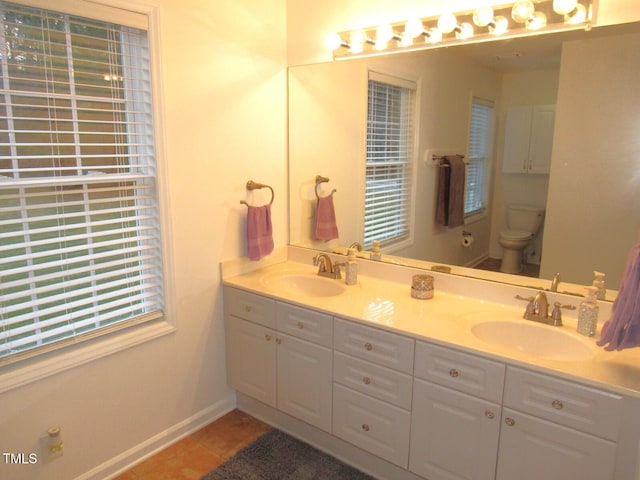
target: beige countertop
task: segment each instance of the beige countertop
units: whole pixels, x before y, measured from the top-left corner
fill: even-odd
[[[541,372],[555,375],[635,397],[640,397],[640,348],[609,352],[596,345],[596,340],[576,333],[576,319],[565,314],[563,327],[548,326],[522,319],[525,303],[517,307],[511,302],[500,303],[494,294],[488,296],[491,300],[482,299],[483,284],[468,283],[468,295],[449,293],[439,290],[437,278],[434,299],[420,300],[411,297],[410,282],[404,283],[360,274],[356,285],[346,286],[343,280],[331,280],[343,284],[346,291],[338,295],[325,297],[306,296],[280,289],[271,288],[265,277],[288,272],[315,274],[318,270],[310,265],[286,259],[248,273],[224,276],[223,284],[246,290],[281,301],[317,310],[335,316],[359,322],[484,357]],[[495,320],[530,324],[549,329],[560,329],[583,345],[588,357],[577,360],[562,360],[538,357],[518,350],[517,346],[503,347],[480,340],[471,329],[480,323]],[[603,324],[606,318],[600,318],[599,325]]]

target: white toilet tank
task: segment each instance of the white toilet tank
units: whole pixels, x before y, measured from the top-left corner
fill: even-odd
[[[532,234],[536,234],[542,224],[544,216],[544,209],[528,205],[516,204],[507,206],[507,224],[509,229],[516,230],[522,230],[530,232]]]

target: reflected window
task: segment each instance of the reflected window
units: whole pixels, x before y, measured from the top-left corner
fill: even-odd
[[[415,83],[370,72],[368,87],[367,129],[366,148],[366,172],[363,245],[368,248],[376,239],[383,245],[397,244],[410,239],[410,224],[413,190],[413,174],[415,126],[414,114],[415,110],[416,87]]]
[[[472,101],[468,151],[468,161],[466,183],[464,212],[466,218],[481,214],[485,211],[487,202],[490,161],[494,123],[494,107],[493,102],[474,97]]]

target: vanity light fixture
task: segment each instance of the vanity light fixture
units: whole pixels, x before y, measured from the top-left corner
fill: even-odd
[[[448,11],[434,17],[423,18],[415,17],[400,23],[385,23],[378,26],[349,32],[333,33],[327,37],[326,44],[333,52],[334,59],[344,58],[361,55],[375,55],[430,48],[455,44],[490,40],[496,36],[507,37],[524,36],[543,31],[558,31],[589,27],[594,18],[595,5],[598,0],[517,0],[509,4],[491,5],[492,0],[485,0],[484,4],[472,11],[454,12]]]

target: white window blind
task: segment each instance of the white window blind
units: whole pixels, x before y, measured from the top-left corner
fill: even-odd
[[[474,98],[472,104],[468,151],[468,162],[466,184],[464,212],[466,217],[478,214],[484,211],[486,207],[486,197],[488,176],[489,160],[491,149],[491,138],[493,130],[493,103]]]
[[[368,101],[366,155],[365,208],[363,244],[368,247],[375,239],[384,244],[396,243],[409,237],[412,194],[413,157],[414,137],[415,83],[371,76],[368,85]]]
[[[0,364],[6,363],[162,316],[163,284],[157,193],[147,31],[0,1],[0,63],[1,73],[0,98]]]

